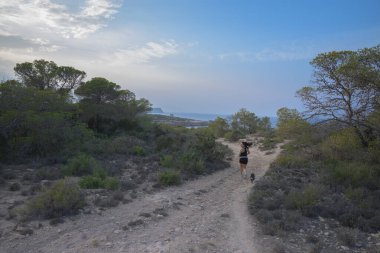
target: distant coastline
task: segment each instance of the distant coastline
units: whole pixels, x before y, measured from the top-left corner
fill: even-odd
[[[232,117],[232,115],[226,114],[220,114],[200,113],[195,113],[175,112],[165,112],[160,108],[153,108],[156,110],[152,111],[148,114],[156,115],[160,115],[176,117],[180,118],[189,119],[200,121],[213,121],[218,117],[220,117],[228,120],[228,119]],[[277,117],[269,117],[271,122],[272,127],[275,127],[277,123]]]

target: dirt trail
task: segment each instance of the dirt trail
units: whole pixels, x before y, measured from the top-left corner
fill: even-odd
[[[254,223],[248,213],[246,201],[252,185],[248,180],[241,179],[237,164],[238,143],[228,143],[235,153],[234,160],[229,168],[187,183],[178,187],[172,187],[137,199],[130,203],[113,208],[97,214],[82,214],[54,227],[49,226],[36,230],[32,236],[15,236],[11,238],[0,238],[0,252],[18,253],[25,252],[94,253],[99,252],[188,252],[249,253],[266,252],[259,248],[259,239],[255,238]],[[254,147],[249,156],[248,172],[254,171],[258,180],[266,171],[270,163],[279,153],[278,147],[272,155],[266,155]]]

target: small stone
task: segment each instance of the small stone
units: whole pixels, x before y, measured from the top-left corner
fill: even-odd
[[[113,231],[114,234],[118,234],[122,232],[121,230],[117,230]]]
[[[324,232],[324,235],[327,236],[329,235],[329,232]]]
[[[108,242],[104,245],[107,247],[111,248],[113,246],[111,242]]]
[[[221,217],[225,218],[229,218],[231,216],[227,213],[223,213],[222,215],[221,213]]]
[[[349,248],[345,246],[341,246],[341,249],[345,250],[349,250]]]
[[[7,204],[13,205],[16,201],[15,199],[9,199],[11,200],[7,200],[6,203]]]
[[[27,236],[31,235],[35,232],[31,229],[29,228],[21,228],[16,230],[20,235]]]

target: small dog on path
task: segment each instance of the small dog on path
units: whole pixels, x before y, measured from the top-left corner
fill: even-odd
[[[251,183],[253,183],[253,182],[255,179],[255,174],[253,173],[251,173],[250,178]]]

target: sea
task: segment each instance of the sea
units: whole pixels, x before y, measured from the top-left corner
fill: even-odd
[[[150,113],[153,114],[163,115],[191,119],[195,120],[208,121],[212,121],[216,119],[218,117],[220,117],[224,119],[229,120],[232,118],[232,115],[224,114],[214,114],[198,113],[194,113],[176,112],[164,112],[160,113]],[[272,127],[275,127],[277,123],[277,117],[269,117],[271,122]]]

